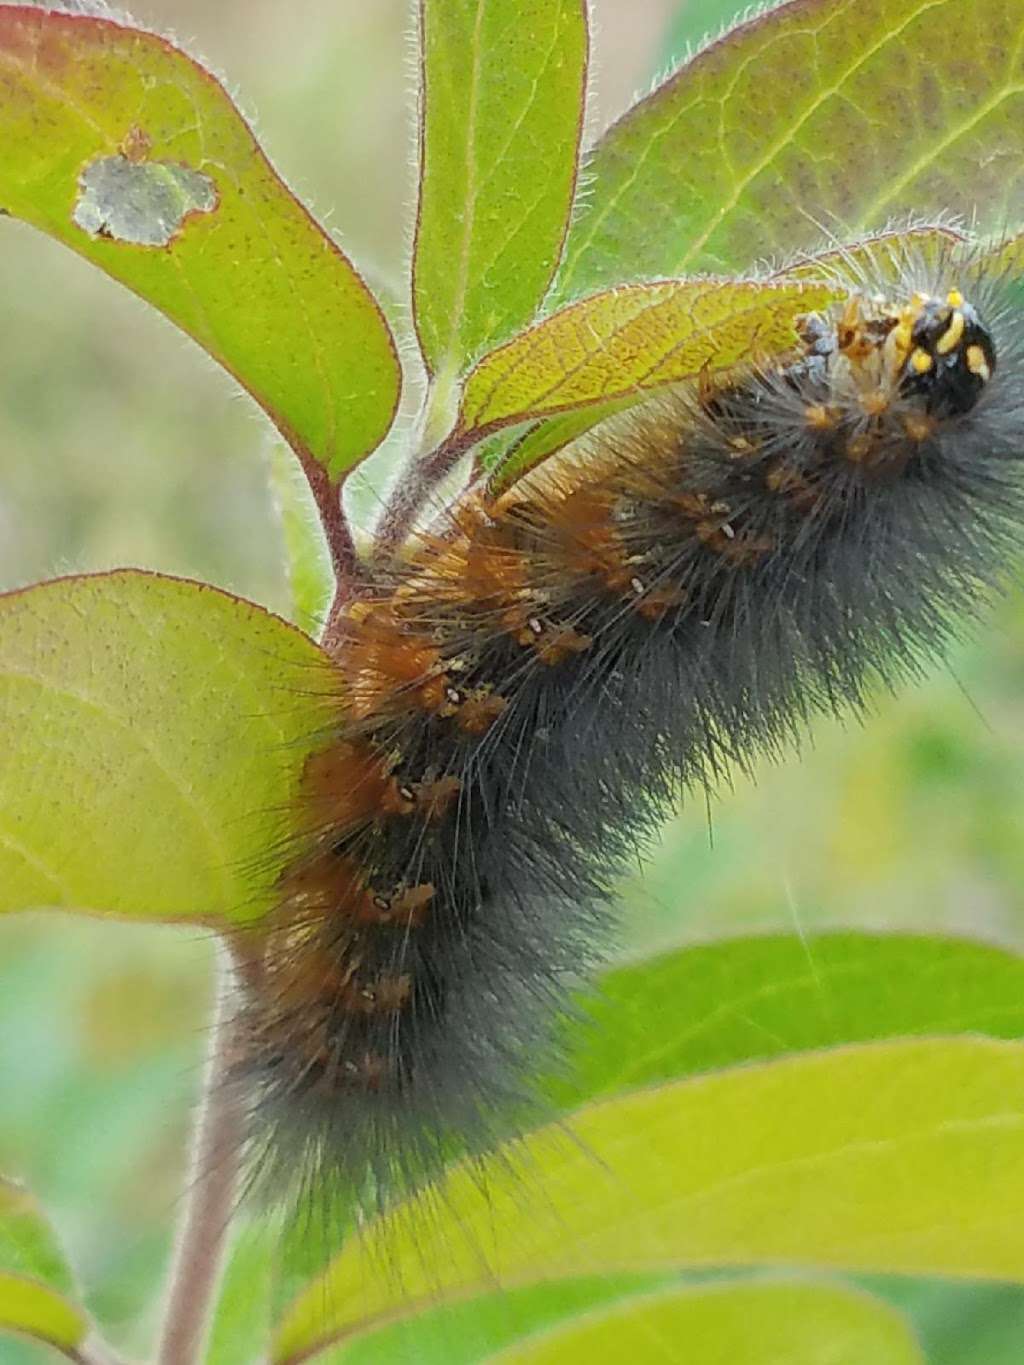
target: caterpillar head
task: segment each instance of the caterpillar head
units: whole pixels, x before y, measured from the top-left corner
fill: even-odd
[[[809,315],[799,328],[805,356],[786,372],[787,384],[800,393],[804,403],[803,422],[820,449],[833,447],[864,471],[897,473],[951,421],[963,417],[974,409],[996,371],[996,349],[993,336],[976,307],[967,301],[958,287],[942,292],[919,290],[906,294],[854,292],[841,307],[825,315]]]
[[[974,407],[995,370],[996,358],[993,340],[973,305],[966,301],[959,289],[953,288],[943,299],[916,292],[901,311],[885,341],[885,359],[901,395],[923,397],[926,412],[937,415],[960,415]]]

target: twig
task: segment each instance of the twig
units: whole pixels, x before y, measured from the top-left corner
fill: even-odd
[[[429,454],[413,457],[399,475],[379,521],[374,540],[374,561],[380,564],[389,560],[407,539],[433,490],[452,470],[471,444],[462,438],[444,442]]]
[[[243,1130],[242,1110],[229,1082],[233,1042],[232,998],[233,974],[226,948],[218,949],[217,1003],[200,1103],[193,1135],[192,1155],[184,1212],[178,1231],[169,1279],[163,1325],[155,1365],[196,1365],[200,1359],[223,1264],[226,1237],[234,1207]]]
[[[359,578],[358,558],[350,528],[342,506],[340,485],[331,482],[326,470],[308,452],[296,445],[292,445],[308,481],[319,513],[335,574],[338,593],[351,596],[354,584]]]

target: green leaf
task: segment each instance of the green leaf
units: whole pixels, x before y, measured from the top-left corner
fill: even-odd
[[[815,252],[795,254],[772,278],[782,280],[839,281],[847,285],[854,281],[867,282],[869,286],[905,279],[908,264],[933,266],[961,261],[966,265],[972,260],[971,242],[966,234],[948,225],[922,223],[903,228],[884,230],[847,244],[838,244]]]
[[[1019,281],[1024,272],[1024,231],[1013,235],[1004,235],[991,244],[981,255],[984,265],[996,275],[1001,273],[1009,280]]]
[[[287,575],[292,601],[291,619],[306,633],[317,636],[329,610],[335,586],[335,581],[330,554],[317,508],[308,483],[289,449],[276,442],[270,452],[270,486],[281,529]]]
[[[16,1183],[0,1178],[0,1329],[22,1333],[68,1353],[83,1342],[89,1330],[89,1324],[84,1312],[64,1297],[72,1292],[72,1276],[51,1228],[32,1196]]]
[[[598,1097],[750,1061],[843,1044],[889,1038],[969,1032],[1010,1039],[1024,1037],[1024,959],[1015,954],[971,941],[912,935],[841,932],[802,937],[791,935],[752,936],[680,949],[607,973],[588,1009],[587,1028],[575,1030],[576,1047],[562,1078],[548,1086],[560,1106],[569,1109]]]
[[[926,1365],[908,1324],[888,1306],[864,1294],[841,1288],[785,1281],[719,1283],[692,1289],[677,1289],[637,1301],[627,1301],[585,1316],[487,1358],[494,1365],[616,1365],[629,1358],[650,1365],[677,1365],[681,1358],[679,1348],[685,1342],[685,1365],[857,1365]]]
[[[417,328],[428,369],[456,374],[486,348],[532,320],[558,264],[575,188],[586,79],[588,39],[586,8],[582,0],[421,0],[422,129],[420,198],[414,259],[414,304]]]
[[[1024,1321],[1024,1287],[1012,1284],[981,1284],[971,1281],[939,1280],[917,1280],[900,1277],[860,1276],[862,1288],[885,1299],[899,1312],[913,1322],[929,1365],[1020,1365],[1021,1325]]]
[[[766,255],[815,246],[824,228],[849,241],[900,216],[961,214],[981,232],[1013,230],[1024,220],[1024,182],[1020,170],[1020,128],[1024,112],[1024,10],[1018,0],[855,0],[792,0],[741,25],[706,49],[612,127],[595,148],[553,296],[556,304],[625,279],[747,269]]]
[[[16,1182],[0,1176],[0,1267],[3,1271],[34,1278],[65,1294],[73,1290],[73,1276],[49,1222],[31,1194]]]
[[[0,164],[0,206],[63,242],[157,307],[192,336],[246,388],[296,448],[322,465],[334,480],[377,446],[388,430],[397,404],[400,376],[393,340],[374,299],[354,268],[281,181],[222,87],[205,69],[165,40],[109,20],[0,4],[0,129],[4,151]]]
[[[325,658],[311,640],[262,609],[210,587],[132,570],[55,581],[0,597],[0,728],[6,739],[0,774],[0,911],[47,907],[157,919],[243,922],[263,914],[271,902],[274,855],[285,838],[302,766],[324,718]]]
[[[279,1330],[275,1359],[285,1360],[334,1333],[361,1331],[388,1316],[410,1314],[436,1298],[547,1278],[690,1267],[797,1264],[837,1269],[1024,1279],[1024,1044],[957,1037],[857,1045],[744,1067],[595,1104],[493,1156],[456,1167],[445,1184],[442,1201],[431,1190],[365,1229],[293,1306]],[[389,1274],[370,1281],[367,1264],[387,1264]]]
[[[316,1365],[380,1365],[381,1361],[413,1362],[417,1365],[475,1365],[506,1345],[598,1307],[675,1283],[677,1277],[662,1275],[599,1277],[574,1280],[559,1279],[497,1293],[479,1295],[469,1300],[421,1311],[414,1317],[390,1323],[315,1354]]]
[[[493,446],[484,445],[481,449],[484,453],[478,457],[481,469],[496,471],[495,486],[510,483],[534,466],[571,443],[609,417],[632,405],[634,400],[627,398],[604,405],[570,411],[532,425],[514,440],[501,443],[501,436],[494,438]]]
[[[0,1272],[0,1330],[23,1334],[51,1346],[75,1359],[74,1351],[84,1340],[88,1331],[88,1322],[83,1313],[45,1285]]]
[[[675,280],[628,286],[598,294],[555,313],[483,359],[468,376],[454,438],[469,443],[481,435],[528,418],[633,399],[704,372],[726,369],[751,357],[754,347],[761,356],[786,350],[795,344],[794,321],[799,316],[829,303],[837,294],[830,287],[781,282]]]
[[[241,1360],[257,1361],[264,1358],[270,1333],[269,1311],[271,1302],[276,1243],[280,1230],[276,1219],[265,1213],[262,1218],[245,1224],[237,1232],[233,1240],[219,1293],[205,1356],[205,1365],[234,1365]]]
[[[850,281],[863,277],[873,282],[886,278],[897,278],[905,271],[907,262],[936,261],[951,254],[956,247],[967,244],[965,235],[949,226],[920,224],[897,230],[884,231],[847,246],[837,246],[816,253],[797,255],[770,278],[776,282],[828,283],[846,290]],[[511,438],[506,432],[504,441],[500,435],[477,458],[481,469],[495,472],[494,486],[508,485],[536,464],[586,433],[600,422],[631,405],[636,397],[617,400],[594,408],[574,410],[537,423]]]
[[[605,974],[598,996],[587,1004],[587,1022],[570,1033],[570,1057],[563,1073],[546,1087],[553,1100],[565,1111],[597,1097],[757,1059],[769,1059],[789,1052],[916,1034],[964,1031],[1014,1039],[1024,1033],[1024,961],[1014,954],[978,943],[914,935],[827,933],[806,939],[790,935],[755,936],[683,948]],[[458,1328],[446,1321],[455,1308],[440,1311],[438,1334],[473,1331],[474,1312],[468,1306],[458,1309]],[[415,1325],[387,1329],[403,1342]]]

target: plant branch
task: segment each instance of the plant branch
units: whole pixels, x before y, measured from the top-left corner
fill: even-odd
[[[379,521],[374,540],[373,558],[376,564],[386,563],[401,547],[411,532],[430,495],[440,482],[450,473],[471,443],[459,438],[443,443],[427,455],[415,455],[399,475]]]
[[[416,435],[404,467],[398,473],[377,525],[374,541],[373,560],[376,565],[386,564],[401,547],[411,532],[431,493],[453,468],[472,442],[466,440],[456,421],[459,405],[459,376],[454,369],[446,369],[432,376],[416,426]]]
[[[163,1325],[155,1365],[198,1365],[206,1335],[223,1264],[226,1237],[235,1203],[243,1129],[242,1109],[230,1084],[234,1028],[232,1012],[233,970],[226,948],[218,949],[217,1002],[200,1103],[194,1129],[191,1161],[184,1210],[178,1231],[169,1279]]]
[[[293,448],[300,462],[309,484],[319,513],[335,574],[338,592],[350,596],[359,577],[358,558],[348,521],[342,506],[340,485],[332,482],[324,468],[306,451],[294,443]]]

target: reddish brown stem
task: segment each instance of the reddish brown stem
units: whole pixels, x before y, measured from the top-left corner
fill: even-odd
[[[332,482],[324,468],[311,456],[298,447],[293,446],[309,483],[320,517],[334,570],[338,591],[350,595],[359,575],[358,557],[348,521],[342,506],[340,485]]]
[[[386,563],[399,550],[409,536],[431,493],[453,469],[472,443],[463,437],[456,436],[441,444],[429,454],[414,458],[400,474],[382,513],[374,540],[373,561],[377,564]]]
[[[335,592],[321,636],[321,643],[328,649],[336,634],[342,608],[355,594],[364,577],[349,524],[343,507],[340,484],[332,482],[326,470],[301,443],[291,439],[290,444],[299,461],[310,487],[320,518],[332,563],[335,581]]]

